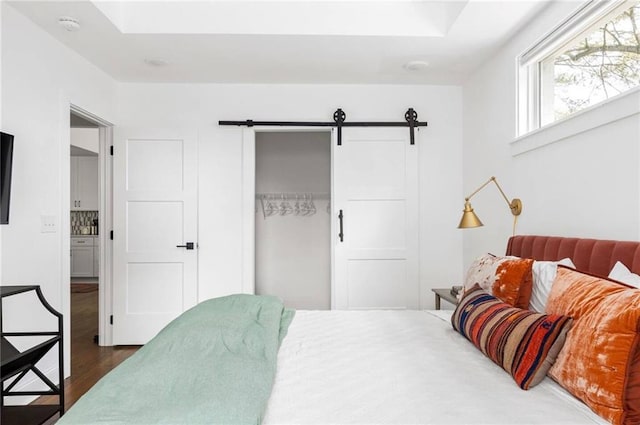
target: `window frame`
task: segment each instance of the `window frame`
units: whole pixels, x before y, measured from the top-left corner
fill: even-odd
[[[623,11],[637,3],[637,0],[617,0],[609,1],[591,0],[582,5],[563,21],[540,39],[530,48],[516,58],[517,79],[516,96],[517,117],[516,128],[516,136],[523,136],[546,126],[562,120],[545,120],[544,113],[543,82],[545,78],[545,72],[543,64],[549,57],[598,25],[611,19],[614,13]],[[564,119],[570,118],[581,111],[577,111]],[[553,108],[547,109],[547,113],[553,113]],[[591,106],[600,105],[602,101]],[[547,70],[546,78],[550,78]],[[553,98],[545,100],[553,102]]]

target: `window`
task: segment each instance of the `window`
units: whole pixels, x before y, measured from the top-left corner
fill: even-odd
[[[523,134],[566,117],[591,106],[640,86],[640,0],[607,2],[592,1],[583,6],[552,32],[519,58],[519,133]]]

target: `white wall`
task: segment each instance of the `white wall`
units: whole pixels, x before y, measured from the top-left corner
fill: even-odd
[[[116,86],[111,78],[44,32],[5,2],[1,2],[2,14],[2,99],[2,129],[15,135],[10,225],[2,227],[1,250],[2,285],[38,284],[52,306],[65,314],[66,360],[69,364],[69,304],[63,304],[63,293],[69,291],[69,132],[69,102],[108,120],[113,120],[115,92]],[[52,323],[51,316],[34,313],[32,302],[5,303],[4,314],[6,328],[36,329]],[[42,215],[55,216],[57,231],[53,233],[40,233]],[[47,358],[47,363],[41,368],[47,373],[55,366],[55,358]]]
[[[287,307],[299,309],[329,309],[331,301],[330,293],[331,273],[330,216],[326,209],[331,199],[316,197],[313,201],[317,212],[312,215],[274,215],[265,217],[261,203],[257,201],[255,233],[256,293],[280,296]],[[331,132],[256,132],[256,193],[312,193],[329,195],[331,190]],[[293,207],[296,202],[294,198],[288,202]],[[299,205],[305,201],[300,197]],[[275,199],[276,205],[282,202]]]
[[[497,176],[508,196],[522,198],[523,212],[518,223],[517,234],[537,234],[631,240],[640,240],[638,220],[640,212],[639,162],[640,118],[638,114],[583,132],[570,121],[560,125],[576,127],[573,134],[554,143],[512,157],[510,146],[516,135],[516,57],[532,45],[579,6],[579,2],[554,2],[521,31],[492,58],[485,63],[464,85],[464,188],[467,195],[493,174]],[[511,233],[511,214],[495,188],[487,188],[473,198],[472,202],[477,214],[484,221],[485,227],[464,231],[464,267],[476,256],[488,251],[498,254],[504,253],[507,240]],[[541,130],[542,137],[551,131]]]
[[[416,133],[420,151],[420,182],[421,306],[433,307],[433,295],[428,288],[448,286],[461,280],[462,233],[456,229],[462,204],[462,151],[461,88],[448,86],[292,85],[136,84],[124,83],[119,85],[118,122],[125,126],[170,127],[185,127],[198,129],[199,135],[199,298],[204,299],[239,291],[241,287],[242,253],[241,238],[242,128],[217,126],[218,120],[241,120],[245,119],[323,121],[331,120],[334,110],[339,107],[346,111],[347,121],[403,120],[408,107],[416,108],[420,120],[429,121],[429,126]]]

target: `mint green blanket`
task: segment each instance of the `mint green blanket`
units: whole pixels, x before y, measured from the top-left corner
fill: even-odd
[[[294,311],[285,309],[281,301],[271,296],[234,295],[205,301],[186,312],[169,324],[155,337],[132,356],[102,379],[63,416],[57,425],[126,424],[144,425],[151,424],[259,424],[267,404],[275,376],[278,349],[294,316]]]

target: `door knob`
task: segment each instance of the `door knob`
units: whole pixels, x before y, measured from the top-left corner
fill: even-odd
[[[181,248],[186,248],[188,250],[193,250],[194,248],[194,243],[192,242],[188,242],[184,245],[176,245],[176,247]]]

